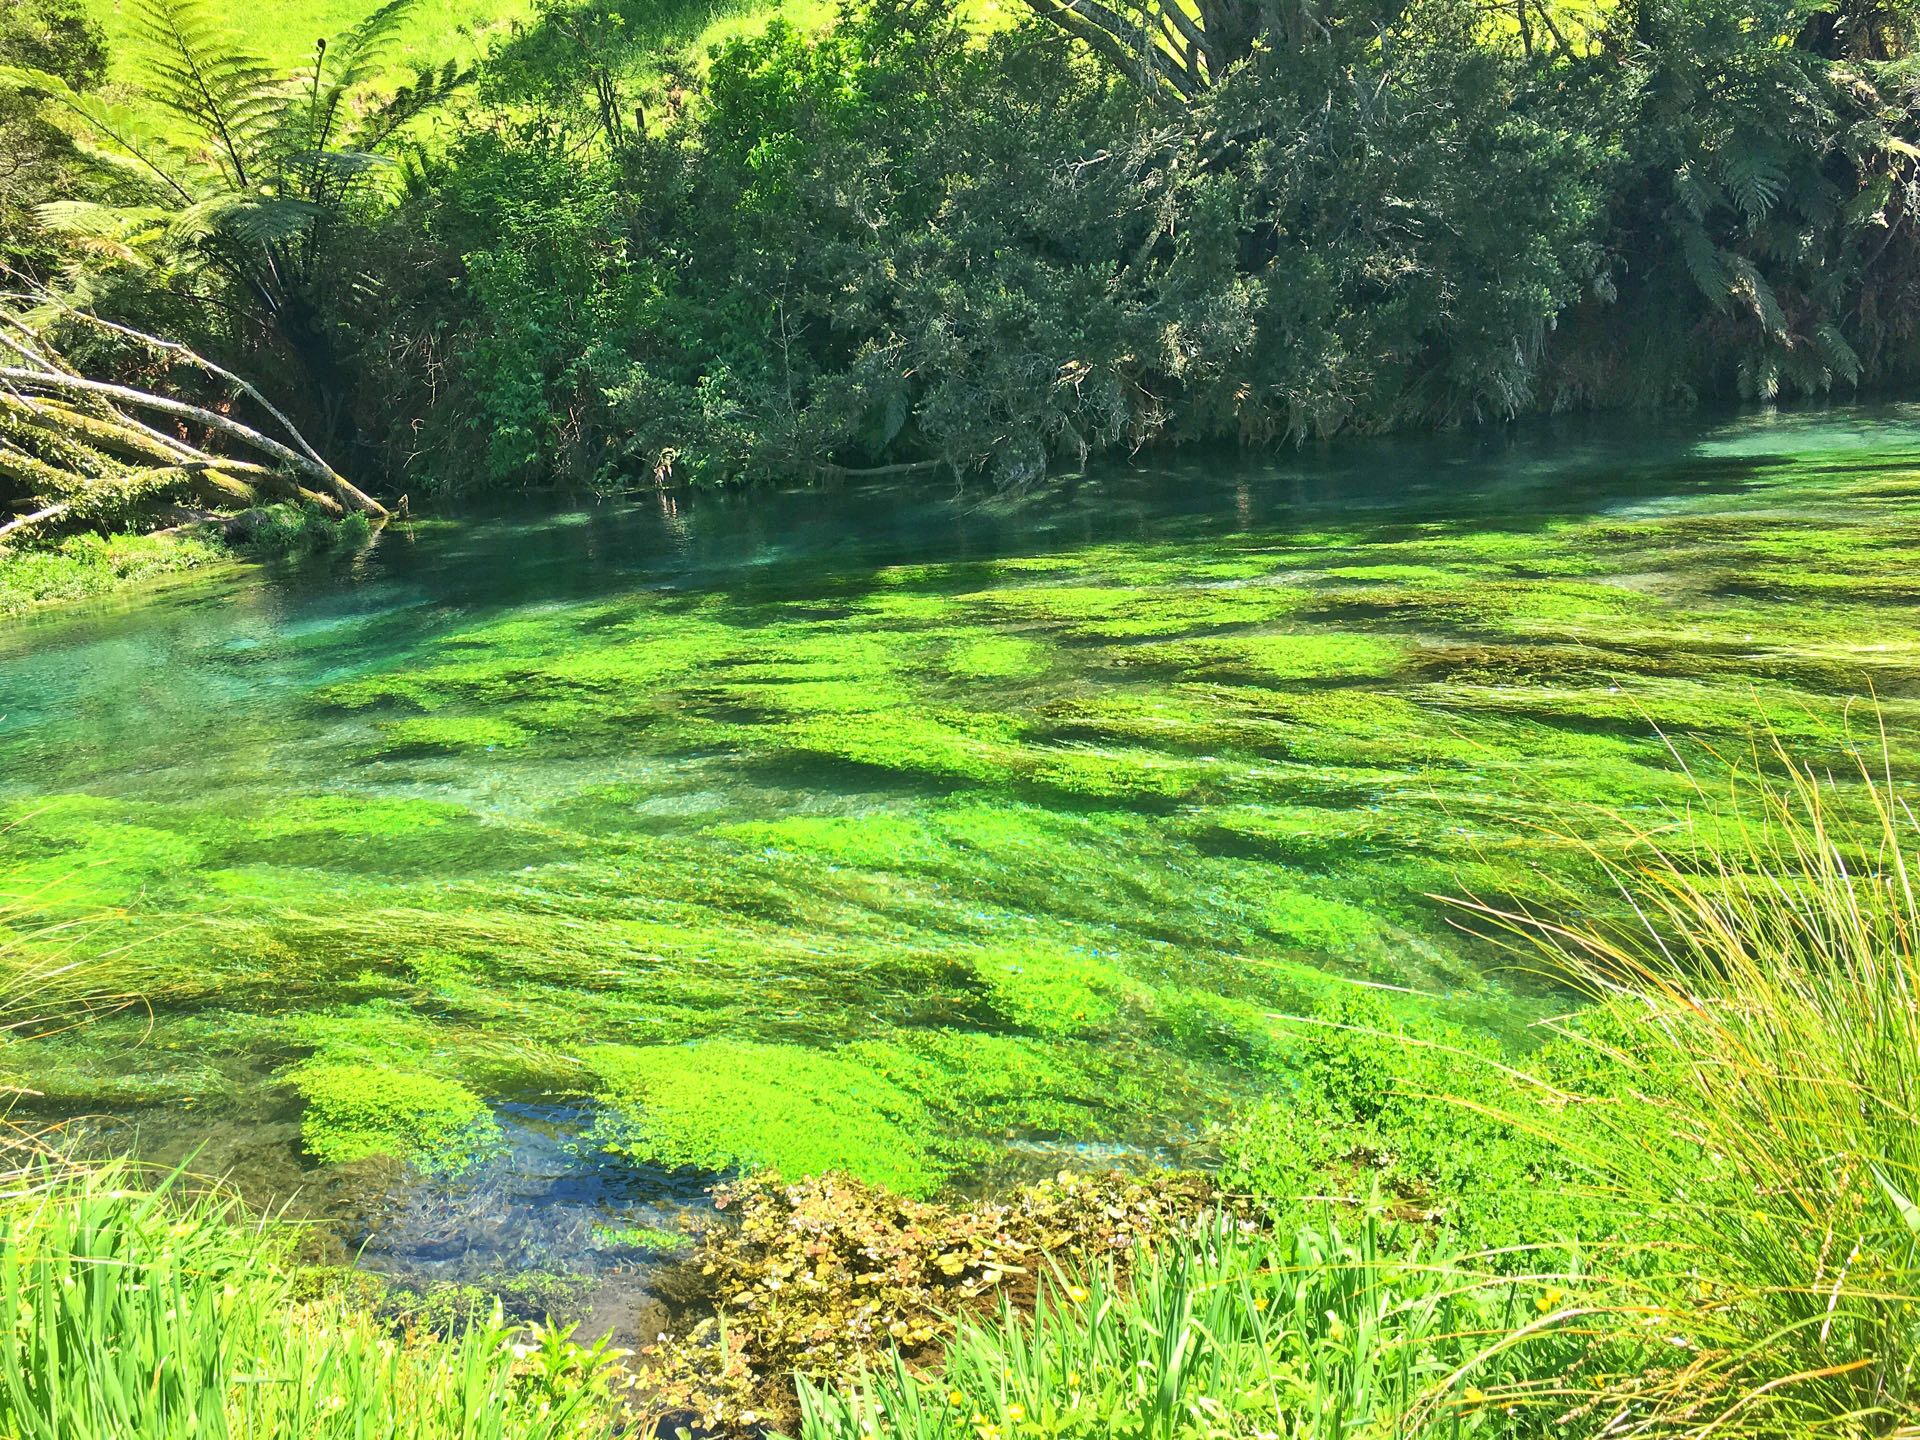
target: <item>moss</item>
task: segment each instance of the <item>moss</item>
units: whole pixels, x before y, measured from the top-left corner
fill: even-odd
[[[498,1127],[486,1105],[461,1084],[423,1073],[366,1065],[322,1064],[305,1067],[293,1075],[293,1084],[303,1098],[302,1141],[308,1153],[324,1163],[345,1163],[376,1155],[393,1155],[431,1173],[457,1172],[481,1161],[498,1137]]]
[[[927,1150],[925,1107],[860,1059],[804,1046],[716,1040],[681,1046],[600,1048],[587,1057],[599,1076],[603,1099],[615,1112],[598,1128],[599,1139],[609,1150],[651,1163],[723,1171],[769,1167],[794,1176],[841,1170],[907,1194],[925,1194],[937,1187],[943,1173]]]

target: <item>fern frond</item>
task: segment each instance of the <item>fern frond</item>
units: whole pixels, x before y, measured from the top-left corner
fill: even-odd
[[[263,147],[284,104],[282,79],[265,60],[242,49],[214,17],[205,0],[144,0],[139,30],[149,49],[144,65],[152,98],[193,126],[213,148],[232,183],[244,189],[255,182]]]
[[[1744,146],[1726,155],[1721,162],[1722,179],[1735,204],[1752,224],[1762,220],[1778,201],[1787,183],[1787,174],[1776,156],[1765,148]]]
[[[1828,368],[1846,384],[1857,384],[1863,371],[1863,364],[1859,356],[1835,325],[1829,322],[1820,324],[1812,333],[1815,348]]]
[[[354,136],[355,148],[375,151],[400,130],[427,111],[445,102],[453,93],[471,82],[473,72],[459,69],[454,62],[448,61],[438,70],[424,66],[415,71],[412,84],[401,87],[359,123]]]
[[[267,246],[289,242],[310,230],[323,214],[323,208],[307,200],[281,197],[262,198],[224,194],[180,211],[170,219],[170,235],[179,242],[219,237],[234,239],[247,246]]]
[[[169,191],[182,200],[192,201],[194,191],[185,178],[191,168],[186,153],[157,131],[137,110],[109,103],[93,94],[76,90],[59,76],[18,67],[0,67],[0,82],[41,101],[43,117],[53,123],[91,159],[115,167],[120,178]]]
[[[1717,311],[1725,311],[1733,286],[1733,278],[1724,253],[1711,239],[1701,225],[1691,222],[1680,229],[1681,252],[1688,271],[1698,289]]]
[[[1701,179],[1697,170],[1691,163],[1682,163],[1676,170],[1674,176],[1674,188],[1676,197],[1693,221],[1703,221],[1712,202],[1712,195]]]
[[[1762,327],[1772,340],[1783,342],[1789,338],[1788,324],[1771,285],[1752,263],[1744,258],[1735,256],[1732,261],[1737,283],[1735,288],[1748,302]]]

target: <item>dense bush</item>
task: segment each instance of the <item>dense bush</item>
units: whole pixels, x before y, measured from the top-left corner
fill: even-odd
[[[368,330],[394,329],[401,370],[371,393],[403,397],[397,409],[368,418],[414,466],[450,484],[521,483],[551,476],[716,480],[880,467],[937,470],[1018,485],[1093,455],[1168,440],[1293,441],[1343,430],[1505,418],[1532,408],[1809,392],[1904,374],[1911,367],[1914,93],[1901,14],[1821,17],[1773,0],[1702,0],[1616,12],[1608,27],[1543,49],[1487,27],[1482,7],[1455,0],[1333,10],[1298,38],[1275,28],[1193,94],[1174,101],[1041,19],[979,33],[945,0],[855,3],[821,35],[775,23],[720,46],[702,78],[668,81],[648,129],[610,122],[605,77],[570,110],[554,83],[531,93],[516,51],[519,106],[425,164],[386,233],[385,274],[446,277],[433,287],[386,291]]]
[[[1529,409],[1821,392],[1914,373],[1920,170],[1911,8],[1789,0],[1643,0],[1598,12],[1521,0],[1511,24],[1474,0],[1284,8],[1236,0],[1069,11],[1049,2],[989,25],[957,0],[852,0],[824,31],[749,24],[689,66],[669,46],[712,7],[546,0],[480,72],[455,127],[417,125],[464,77],[423,72],[383,102],[373,59],[403,7],[389,7],[321,55],[312,82],[291,89],[220,34],[195,0],[156,8],[156,97],[174,112],[173,128],[143,124],[89,183],[102,198],[40,212],[67,233],[76,289],[261,370],[362,470],[385,469],[395,488],[923,470],[1021,485],[1095,455],[1185,439],[1269,443],[1351,430],[1502,419]],[[76,30],[62,77],[7,81],[17,129],[28,92],[99,156],[118,114],[83,89],[99,65]],[[1084,18],[1136,14],[1162,39],[1146,61]],[[247,123],[222,141],[221,102],[173,73],[230,77]],[[76,157],[45,152],[41,190],[70,185]],[[1204,59],[1169,39],[1204,26]]]

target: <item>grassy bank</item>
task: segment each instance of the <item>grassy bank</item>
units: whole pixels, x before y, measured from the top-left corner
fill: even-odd
[[[0,618],[12,617],[41,606],[90,598],[155,578],[203,568],[230,560],[233,552],[216,540],[191,534],[122,534],[103,536],[90,534],[71,536],[44,547],[0,548]]]
[[[188,1199],[116,1167],[72,1177],[42,1170],[19,1176],[0,1207],[0,1360],[0,1432],[13,1440],[209,1437],[317,1440],[378,1435],[457,1440],[554,1440],[608,1434],[612,1408],[604,1352],[581,1349],[556,1332],[506,1327],[494,1313],[449,1336],[396,1332],[343,1296],[303,1287],[287,1259],[292,1232],[250,1223],[228,1202]]]

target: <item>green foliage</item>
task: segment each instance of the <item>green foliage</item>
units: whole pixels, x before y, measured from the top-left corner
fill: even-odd
[[[66,537],[47,547],[36,549],[0,547],[0,616],[17,614],[39,605],[76,600],[102,594],[127,584],[217,564],[229,558],[223,547],[193,535],[82,534]]]
[[[304,389],[297,392],[329,438],[346,396],[341,296],[353,283],[354,225],[395,167],[390,151],[415,119],[445,98],[461,80],[452,67],[420,71],[398,91],[373,90],[383,55],[412,0],[388,0],[329,44],[321,39],[305,72],[289,78],[233,36],[222,13],[204,0],[143,0],[139,28],[145,105],[133,106],[94,94],[46,71],[15,68],[5,78],[44,99],[41,114],[64,129],[100,179],[101,199],[53,198],[39,208],[42,224],[66,236],[91,262],[70,271],[82,297],[116,311],[152,312],[159,296],[244,320],[242,325],[200,336],[262,363],[292,361]]]
[[[1286,1216],[1312,1210],[1327,1197],[1361,1202],[1378,1190],[1391,1198],[1396,1219],[1440,1230],[1473,1251],[1604,1239],[1620,1219],[1553,1134],[1552,1102],[1562,1097],[1550,1054],[1515,1063],[1481,1035],[1434,1023],[1400,1023],[1368,992],[1352,992],[1315,1017],[1281,1026],[1289,1043],[1279,1093],[1249,1110],[1223,1142],[1223,1184],[1248,1191]],[[1583,1071],[1589,1098],[1620,1102],[1629,1077],[1622,1071],[1605,1076]],[[1535,1259],[1523,1252],[1513,1262],[1526,1269]]]
[[[379,1066],[320,1063],[299,1069],[292,1078],[305,1103],[302,1119],[302,1142],[308,1153],[324,1163],[346,1163],[378,1154],[401,1158],[428,1172],[456,1172],[480,1161],[498,1137],[498,1126],[484,1102],[459,1083],[426,1074]]]
[[[17,84],[0,80],[0,153],[7,161],[0,169],[0,265],[38,280],[46,280],[57,264],[58,254],[33,221],[34,207],[58,193],[78,189],[82,167],[62,133],[42,117],[31,93]],[[78,92],[92,91],[105,76],[106,53],[103,35],[79,0],[15,0],[0,17],[0,70],[27,69],[51,74]]]
[[[323,1440],[378,1434],[401,1440],[582,1440],[614,1433],[604,1351],[572,1346],[564,1334],[508,1328],[496,1312],[448,1340],[420,1331],[397,1337],[368,1313],[337,1297],[301,1298],[286,1260],[291,1233],[247,1224],[232,1204],[140,1190],[121,1169],[44,1182],[0,1202],[0,1432],[26,1440],[138,1435],[144,1440],[294,1436]]]
[[[1856,756],[1851,786],[1791,758],[1776,740],[1737,765],[1701,775],[1699,792],[1736,805],[1728,824],[1684,823],[1650,834],[1611,873],[1636,904],[1637,926],[1551,928],[1518,916],[1504,917],[1515,938],[1535,942],[1550,968],[1603,1005],[1600,1024],[1578,1026],[1566,1043],[1568,1058],[1595,1072],[1626,1067],[1637,1103],[1610,1103],[1589,1084],[1551,1132],[1590,1165],[1600,1194],[1622,1215],[1645,1217],[1658,1263],[1641,1296],[1612,1319],[1620,1331],[1658,1324],[1683,1352],[1635,1398],[1657,1426],[1708,1425],[1740,1437],[1803,1433],[1845,1422],[1888,1433],[1920,1406],[1920,1208],[1920,1145],[1908,1101],[1920,1079],[1920,910],[1911,881],[1920,846],[1909,787],[1880,752]]]
[[[239,546],[263,556],[294,556],[332,550],[351,550],[364,546],[373,534],[368,515],[358,512],[336,519],[310,502],[298,505],[278,504],[245,510],[229,524],[229,533]]]
[[[858,1440],[877,1432],[920,1440],[995,1440],[1007,1436],[1188,1440],[1224,1436],[1471,1435],[1549,1433],[1555,1396],[1588,1383],[1584,1369],[1601,1370],[1588,1339],[1557,1310],[1577,1280],[1517,1287],[1483,1279],[1445,1255],[1398,1258],[1385,1251],[1370,1217],[1337,1227],[1325,1220],[1290,1233],[1264,1233],[1219,1216],[1149,1251],[1125,1285],[1103,1267],[1045,1274],[1030,1318],[1006,1305],[995,1318],[962,1320],[936,1371],[910,1367],[897,1355],[845,1389],[801,1381],[801,1440]],[[1524,1319],[1538,1322],[1501,1348],[1486,1342],[1519,1330]]]

